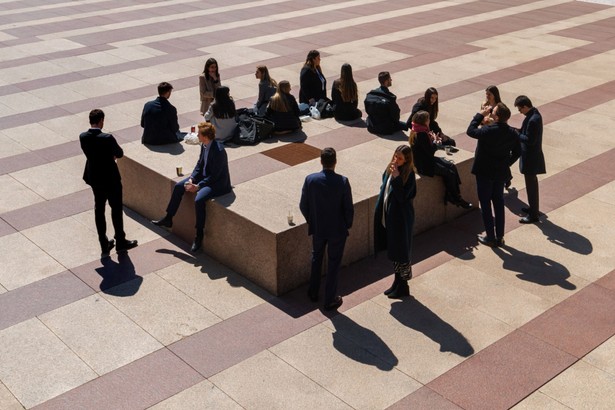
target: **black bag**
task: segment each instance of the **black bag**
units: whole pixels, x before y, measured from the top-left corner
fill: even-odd
[[[320,99],[315,105],[317,110],[319,111],[321,119],[330,118],[334,117],[334,110],[335,110],[334,106],[330,100],[326,99]]]
[[[254,145],[262,140],[270,137],[275,125],[271,120],[262,117],[254,116],[242,115],[238,124],[238,128],[239,132],[232,141],[238,145]]]

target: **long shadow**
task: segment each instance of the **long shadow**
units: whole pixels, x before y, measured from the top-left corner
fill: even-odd
[[[341,353],[351,359],[361,363],[376,367],[381,370],[390,371],[398,364],[398,359],[384,341],[373,331],[358,324],[343,314],[337,314],[330,319],[336,330],[333,334],[333,346]]]
[[[548,218],[548,216],[543,216],[540,223],[535,224],[543,233],[549,241],[571,251],[584,255],[590,255],[593,251],[593,245],[587,238],[575,232],[569,231],[566,229],[551,222]]]
[[[178,155],[182,154],[185,150],[182,142],[177,142],[179,143],[175,143],[160,145],[154,145],[144,144],[149,150],[154,152],[173,155]]]
[[[516,276],[520,279],[538,284],[544,286],[559,286],[564,289],[571,290],[577,289],[575,285],[567,280],[570,276],[570,273],[566,267],[559,263],[543,256],[533,255],[527,253],[506,245],[502,248],[493,248],[494,253],[502,259],[503,263],[503,268],[510,271],[519,272]]]
[[[403,325],[418,331],[440,345],[440,352],[450,352],[463,357],[468,357],[474,354],[474,348],[462,334],[412,296],[401,301],[392,303],[390,314]]]
[[[367,125],[365,121],[361,118],[360,118],[356,120],[348,121],[336,120],[336,122],[342,125],[353,128],[367,128]]]
[[[388,135],[380,134],[374,134],[383,139],[394,141],[399,141],[408,142],[408,138],[407,134],[400,130]]]
[[[96,272],[102,277],[102,281],[99,286],[101,291],[107,294],[123,297],[132,296],[137,293],[144,278],[136,274],[135,268],[127,252],[122,252],[117,254],[117,262],[110,257],[105,257],[101,259],[102,267],[96,268]]]

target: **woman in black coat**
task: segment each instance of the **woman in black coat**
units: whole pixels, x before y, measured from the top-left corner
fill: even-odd
[[[326,88],[326,79],[322,73],[320,65],[321,58],[318,50],[311,50],[308,54],[304,65],[300,74],[300,83],[299,102],[308,104],[311,106],[316,104],[321,99],[327,99]]]
[[[302,128],[301,122],[299,116],[299,110],[297,102],[294,96],[290,93],[291,87],[289,82],[285,80],[278,82],[278,87],[276,92],[269,102],[266,113],[266,117],[274,122],[274,132],[279,133],[290,132]]]
[[[438,92],[434,87],[430,87],[425,92],[424,96],[418,99],[413,108],[407,122],[408,128],[410,128],[413,117],[419,111],[425,111],[429,113],[429,130],[433,132],[441,141],[442,146],[443,145],[457,146],[455,140],[444,134],[436,119],[439,111],[438,96]]]
[[[444,199],[445,204],[448,202],[465,209],[470,209],[473,205],[463,199],[460,194],[460,190],[459,186],[461,182],[456,166],[452,163],[434,155],[441,140],[434,132],[429,130],[429,113],[425,111],[418,111],[413,117],[411,122],[410,145],[411,145],[416,168],[419,174],[430,177],[437,175],[442,177],[444,181],[446,192]]]
[[[409,145],[399,145],[395,151],[392,159],[383,175],[382,184],[376,205],[374,220],[374,244],[375,252],[386,249],[388,258],[394,263],[394,283],[385,293],[390,298],[399,298],[410,295],[407,281],[412,277],[411,256],[414,215],[413,200],[416,195],[416,186],[412,150]]]
[[[351,65],[347,63],[342,65],[340,78],[334,81],[331,92],[332,101],[335,107],[334,116],[337,121],[351,121],[361,118],[362,114],[358,107],[358,94],[357,85],[353,78],[352,69]]]

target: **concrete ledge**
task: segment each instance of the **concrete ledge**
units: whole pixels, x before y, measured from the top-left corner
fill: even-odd
[[[207,203],[207,216],[203,249],[207,254],[236,271],[273,294],[280,295],[305,283],[309,280],[311,245],[311,239],[307,234],[307,225],[298,208],[302,184],[306,175],[321,168],[318,160],[313,160],[237,184],[232,192]],[[175,175],[175,166],[182,165],[185,173],[191,172],[199,153],[199,147],[186,145],[168,147],[169,151],[156,147],[157,151],[152,151],[136,141],[124,146],[125,158],[118,161],[122,176],[125,204],[149,219],[163,217],[174,183],[182,178]],[[339,151],[337,171],[350,179],[355,207],[355,222],[348,239],[343,261],[346,265],[373,254],[372,234],[373,230],[373,215],[382,173],[399,141],[375,140]],[[441,178],[417,177],[417,196],[414,203],[416,213],[415,234],[454,219],[468,211],[444,203],[444,187]],[[193,195],[187,193],[174,220],[173,233],[190,243],[194,236],[194,208]],[[470,172],[472,153],[461,150],[451,157],[457,165],[462,181],[462,196],[469,201],[478,204],[474,179]],[[294,216],[294,226],[288,226],[287,217],[290,211]],[[234,163],[229,163],[232,182]]]

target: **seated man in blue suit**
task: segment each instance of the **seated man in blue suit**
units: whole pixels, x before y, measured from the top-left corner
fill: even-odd
[[[206,208],[205,203],[209,199],[229,193],[232,189],[230,179],[227,154],[222,143],[215,140],[215,128],[212,124],[204,122],[198,125],[198,137],[202,145],[198,161],[190,177],[179,181],[175,186],[167,208],[165,217],[159,220],[152,221],[154,225],[170,228],[172,227],[172,220],[178,209],[185,191],[195,193],[196,236],[191,249],[192,253],[198,251],[202,245],[206,215]]]
[[[336,151],[332,148],[324,148],[321,153],[322,171],[308,175],[303,186],[300,202],[300,209],[308,224],[308,232],[313,238],[313,247],[310,283],[308,293],[309,298],[313,301],[317,301],[320,284],[322,264],[325,247],[328,251],[328,266],[326,280],[324,307],[328,310],[337,309],[342,303],[342,298],[337,293],[337,278],[349,229],[352,225],[354,213],[353,202],[350,184],[346,177],[335,173],[336,159]]]
[[[161,145],[179,142],[183,140],[183,134],[179,132],[179,126],[177,112],[176,108],[168,101],[173,89],[172,85],[166,82],[163,82],[158,85],[158,92],[159,96],[154,100],[147,102],[144,106],[141,119],[141,127],[143,127],[142,144]]]

